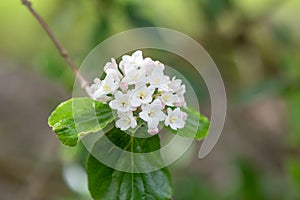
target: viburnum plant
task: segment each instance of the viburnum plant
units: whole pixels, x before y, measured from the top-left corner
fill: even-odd
[[[164,73],[165,67],[160,61],[154,61],[150,58],[143,58],[142,51],[137,51],[130,56],[125,54],[118,65],[114,58],[104,66],[105,77],[95,79],[93,84],[89,84],[79,72],[67,52],[53,35],[45,21],[41,17],[33,8],[31,3],[27,0],[21,0],[45,30],[80,82],[82,87],[87,93],[88,97],[70,99],[58,105],[49,117],[48,122],[60,141],[65,145],[73,147],[77,145],[81,138],[101,131],[109,141],[122,150],[131,154],[146,154],[160,149],[159,129],[164,129],[168,132],[185,137],[200,140],[206,136],[209,125],[208,119],[186,103],[184,96],[187,89],[180,79],[168,76]],[[162,166],[145,172],[134,169],[138,166],[150,166],[154,164],[141,155],[140,160],[136,160],[134,156],[130,157],[129,170],[119,170],[115,167],[104,164],[94,157],[100,151],[107,152],[108,157],[114,149],[107,149],[100,139],[95,141],[88,158],[86,168],[90,193],[94,200],[149,200],[164,200],[173,199],[173,192],[170,174],[166,168]],[[163,163],[163,159],[159,156],[153,157],[156,163]],[[112,159],[122,162],[123,153]],[[150,137],[137,137],[139,133],[146,133]]]
[[[165,65],[158,61],[154,61],[150,58],[143,58],[142,51],[137,51],[130,56],[125,54],[121,61],[118,65],[114,58],[104,66],[105,75],[102,80],[99,78],[95,78],[94,83],[86,88],[89,98],[74,98],[60,104],[53,112],[49,118],[49,124],[53,129],[62,143],[69,146],[75,146],[78,142],[79,137],[86,134],[103,130],[112,122],[114,127],[105,134],[114,144],[125,151],[136,153],[148,153],[160,149],[160,142],[157,133],[159,133],[159,127],[164,128],[169,132],[183,136],[198,139],[205,138],[209,124],[207,118],[203,116],[191,107],[187,106],[184,95],[186,91],[185,86],[180,79],[173,77],[171,78],[164,74]],[[107,166],[95,158],[93,154],[101,150],[108,151],[111,149],[104,149],[98,146],[98,141],[94,141],[95,144],[87,163],[87,169],[90,193],[94,199],[110,199],[114,200],[125,199],[172,199],[173,193],[169,172],[166,168],[159,169],[154,171],[145,173],[123,172]],[[135,137],[137,132],[145,131],[153,137],[143,138]],[[92,111],[96,112],[97,124],[90,123],[95,117],[90,115]],[[130,165],[135,166],[134,162],[138,162],[133,158],[131,158]],[[143,165],[151,164],[145,159]],[[79,117],[83,119],[81,122],[75,119]],[[162,158],[157,158],[158,162],[162,162]]]

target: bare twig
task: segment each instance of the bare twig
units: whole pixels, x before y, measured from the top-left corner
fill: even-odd
[[[46,32],[57,49],[61,55],[65,60],[75,75],[79,80],[82,88],[87,89],[88,87],[88,83],[86,80],[78,70],[78,69],[71,58],[66,50],[60,43],[54,35],[47,24],[43,19],[32,6],[32,3],[28,0],[21,0],[22,4],[25,5],[36,19]]]

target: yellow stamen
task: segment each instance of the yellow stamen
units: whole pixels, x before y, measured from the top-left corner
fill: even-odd
[[[137,95],[140,99],[144,99],[146,95],[144,91],[140,91]]]
[[[166,94],[164,97],[163,95],[163,100],[166,101],[170,100],[169,99],[169,98]]]
[[[110,90],[110,86],[108,85],[104,85],[103,88],[104,91],[109,91]]]
[[[175,116],[171,117],[170,117],[169,121],[171,122],[169,123],[174,123],[177,118],[178,117],[173,117]]]

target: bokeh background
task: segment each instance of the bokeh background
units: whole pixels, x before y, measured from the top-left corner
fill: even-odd
[[[201,43],[217,64],[225,83],[228,99],[228,109],[225,127],[219,141],[211,153],[205,159],[199,160],[197,154],[201,143],[195,143],[185,155],[170,167],[175,189],[175,200],[300,200],[300,21],[300,0],[162,0],[158,1],[120,0],[32,0],[34,6],[46,20],[56,35],[68,50],[75,62],[79,65],[93,47],[112,35],[135,27],[155,26],[169,28],[185,33]],[[19,0],[1,0],[0,5],[0,167],[0,200],[32,200],[89,199],[83,168],[85,157],[83,147],[73,148],[62,147],[47,124],[47,117],[58,103],[71,97],[74,76],[37,22]],[[156,57],[165,63],[176,65],[192,76],[192,71],[186,71],[186,62],[176,60],[173,55],[149,51],[148,56]],[[197,88],[202,112],[210,117],[210,101],[204,84]],[[197,82],[199,77],[191,76],[191,81]]]

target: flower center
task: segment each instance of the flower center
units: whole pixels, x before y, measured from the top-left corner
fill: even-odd
[[[110,86],[108,85],[104,85],[103,88],[104,91],[109,91],[110,90]]]
[[[164,97],[163,95],[163,100],[166,101],[170,100],[169,99],[169,98],[166,94]]]
[[[159,84],[160,82],[160,78],[155,78],[153,81],[154,84]]]
[[[132,75],[131,79],[134,81],[137,81],[138,77],[138,74],[133,74],[135,75]]]
[[[138,96],[138,98],[142,100],[143,99],[144,99],[146,95],[144,91],[140,91],[142,92],[139,92],[137,96]]]
[[[125,120],[124,120],[126,125],[128,125],[132,122],[131,121],[129,117],[126,117]]]
[[[176,119],[177,121],[177,117],[173,116],[171,117],[170,117],[169,121],[171,122],[169,123],[174,123],[175,121]]]
[[[127,106],[127,102],[121,102],[121,106],[124,107],[126,107]]]
[[[149,118],[150,117],[154,117],[155,116],[155,112],[151,111],[148,113]]]

